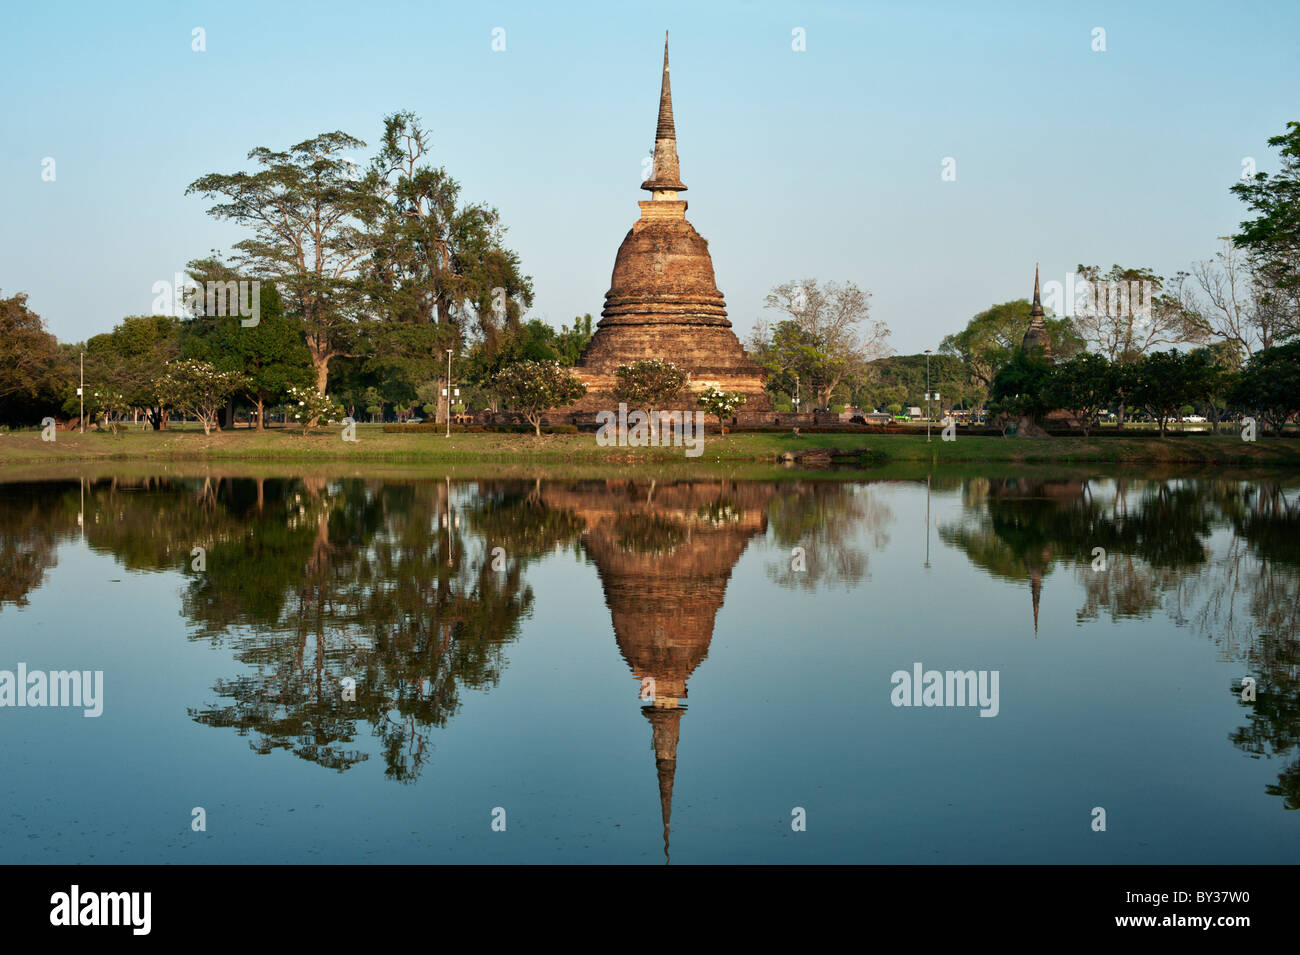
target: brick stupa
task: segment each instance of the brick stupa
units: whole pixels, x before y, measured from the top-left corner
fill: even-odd
[[[1048,362],[1052,362],[1052,355],[1050,337],[1045,324],[1045,313],[1040,299],[1039,276],[1038,267],[1036,264],[1033,300],[1031,307],[1031,320],[1022,341],[1022,350],[1027,353],[1037,353]]]
[[[728,319],[723,294],[718,290],[707,243],[686,219],[687,202],[677,197],[688,188],[681,182],[672,108],[666,35],[660,102],[651,177],[640,185],[652,198],[638,203],[642,213],[619,247],[600,322],[574,371],[587,384],[588,392],[577,404],[563,410],[582,420],[600,410],[615,408],[609,395],[617,383],[615,368],[638,360],[663,359],[684,368],[691,377],[680,400],[659,410],[697,410],[695,395],[711,386],[745,395],[746,400],[737,417],[745,421],[772,414],[772,404],[763,389],[764,375],[743,348]]]

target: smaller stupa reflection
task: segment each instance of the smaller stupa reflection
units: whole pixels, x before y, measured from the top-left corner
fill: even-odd
[[[731,572],[750,540],[766,531],[766,508],[776,490],[770,485],[698,482],[659,485],[655,482],[609,481],[549,487],[543,492],[548,506],[571,509],[587,525],[581,542],[597,568],[620,651],[638,681],[639,691],[647,702],[641,709],[651,726],[663,830],[665,862],[670,861],[669,842],[678,746],[689,678],[708,654],[718,610],[722,607]]]
[[[992,520],[993,533],[1011,558],[1010,565],[1000,568],[1009,576],[1026,576],[1030,585],[1034,636],[1038,636],[1040,608],[1044,577],[1057,557],[1057,547],[1043,523],[1043,514],[1068,509],[1083,502],[1086,491],[1086,482],[1078,479],[1051,480],[1047,479],[996,478],[979,480],[979,489],[968,486],[965,495],[968,505],[981,499]]]

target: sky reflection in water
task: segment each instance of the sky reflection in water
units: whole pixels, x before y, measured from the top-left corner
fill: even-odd
[[[104,715],[92,720],[71,709],[0,708],[1,858],[7,862],[577,861],[672,862],[1295,862],[1300,842],[1300,698],[1296,672],[1300,595],[1300,485],[1283,481],[940,479],[865,483],[474,482],[295,479],[137,479],[0,484],[0,669],[103,669]],[[894,707],[890,674],[922,668],[999,672],[999,715],[985,720],[974,707]],[[204,807],[208,830],[191,831],[191,809]],[[1240,699],[1245,675],[1256,679],[1256,701]],[[1106,808],[1107,831],[1091,831],[1096,806]],[[791,829],[794,808],[806,810],[807,831]],[[494,808],[505,809],[506,831],[491,830]]]

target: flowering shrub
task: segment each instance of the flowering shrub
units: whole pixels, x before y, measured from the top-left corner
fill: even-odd
[[[688,373],[671,362],[656,359],[636,361],[628,365],[621,365],[614,370],[619,381],[614,390],[614,398],[621,402],[626,402],[630,408],[643,409],[647,411],[660,410],[679,396],[688,381]]]
[[[544,410],[570,404],[586,394],[586,386],[571,372],[554,361],[525,360],[503,367],[493,379],[494,389],[511,409],[522,414],[533,427],[537,436],[541,435],[540,422]]]
[[[746,401],[745,396],[739,393],[724,392],[715,386],[709,386],[706,390],[700,393],[697,398],[698,405],[705,411],[716,416],[725,434],[725,428],[724,419],[733,417],[735,413]]]
[[[95,391],[85,396],[86,413],[89,417],[97,419],[105,423],[113,434],[118,434],[118,426],[117,417],[131,408],[120,393],[113,391]]]
[[[290,384],[288,388],[288,400],[286,404],[288,416],[302,425],[304,434],[318,425],[321,420],[332,422],[341,420],[343,416],[343,408],[339,403],[322,394],[312,387],[301,388]]]
[[[249,379],[240,373],[221,371],[208,362],[191,359],[167,363],[165,373],[156,384],[156,395],[159,404],[198,418],[203,426],[205,434],[210,434],[213,428],[219,428],[218,417],[230,396],[249,387]]]

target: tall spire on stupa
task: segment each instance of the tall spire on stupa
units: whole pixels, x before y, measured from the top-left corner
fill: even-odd
[[[680,180],[679,160],[677,156],[669,71],[668,34],[666,30],[662,80],[651,177],[642,184],[641,188],[651,192],[653,200],[666,201],[676,201],[676,193],[688,189]]]
[[[676,757],[680,732],[680,722],[685,706],[664,706],[650,705],[642,709],[651,723],[653,732],[652,745],[654,750],[663,828],[663,837],[665,864],[670,863],[670,829],[673,789],[676,765]]]
[[[1038,634],[1040,604],[1043,587],[1044,573],[1050,568],[1052,560],[1052,550],[1051,543],[1046,543],[1037,557],[1029,561],[1033,611],[1034,633],[1036,638]],[[1046,484],[1040,487],[1040,493],[1051,486]],[[1068,482],[1065,486],[1069,487]]]
[[[673,120],[670,81],[669,58],[669,36],[666,30],[664,57],[661,85],[661,93],[656,136],[656,140],[667,139],[675,140],[675,129]]]
[[[1036,262],[1033,301],[1031,307],[1031,321],[1022,341],[1022,350],[1028,353],[1031,349],[1040,351],[1043,358],[1050,362],[1052,358],[1050,339],[1046,329],[1044,318],[1044,310],[1041,303],[1039,281],[1039,270]]]
[[[1042,589],[1042,576],[1040,572],[1036,571],[1031,573],[1031,589],[1033,612],[1034,633],[1036,638],[1038,633],[1040,600]]]

